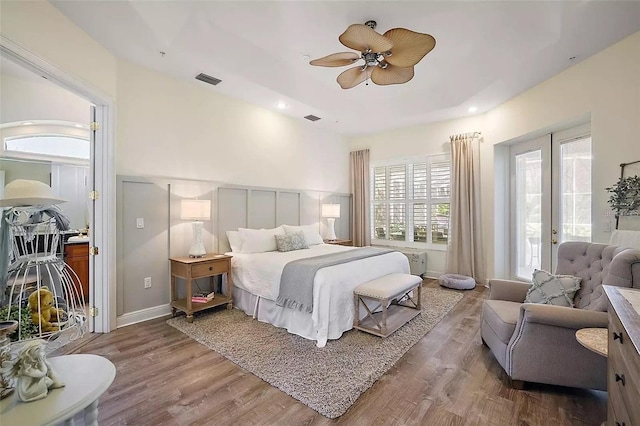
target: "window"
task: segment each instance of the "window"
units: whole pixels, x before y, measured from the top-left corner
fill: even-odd
[[[447,155],[423,157],[402,161],[392,161],[373,165],[371,170],[372,180],[372,239],[409,243],[404,245],[413,245],[422,246],[427,245],[444,246],[448,243],[450,188],[450,162]]]
[[[6,153],[16,157],[21,157],[26,156],[28,159],[30,154],[45,157],[62,157],[86,160],[90,159],[90,144],[88,139],[59,135],[34,135],[30,136],[25,136],[6,138],[4,142],[4,149]]]

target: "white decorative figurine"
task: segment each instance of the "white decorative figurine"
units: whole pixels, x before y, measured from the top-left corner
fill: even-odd
[[[23,402],[29,402],[41,399],[46,397],[49,389],[59,388],[64,386],[64,384],[57,375],[46,358],[45,350],[46,342],[42,340],[36,339],[25,343],[21,349],[17,358],[13,363],[11,370],[11,375],[17,379],[16,388],[18,399]]]

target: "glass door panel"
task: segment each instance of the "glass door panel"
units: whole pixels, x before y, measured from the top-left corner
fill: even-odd
[[[542,150],[536,150],[515,156],[516,170],[516,186],[515,190],[516,196],[516,239],[515,243],[516,269],[516,276],[523,278],[531,277],[534,269],[541,269],[541,258],[540,253],[542,233],[541,224],[542,200]]]
[[[592,222],[591,211],[591,138],[588,137],[564,143],[560,146],[561,168],[560,178],[561,198],[561,222],[559,242],[568,241],[591,241],[591,226]]]

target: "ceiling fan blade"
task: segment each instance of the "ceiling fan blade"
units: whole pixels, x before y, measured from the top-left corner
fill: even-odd
[[[341,66],[350,65],[361,58],[361,56],[355,53],[351,52],[341,52],[328,55],[327,56],[310,61],[310,65],[330,67],[336,67]]]
[[[390,39],[393,43],[392,55],[385,58],[388,63],[400,67],[411,67],[415,65],[428,53],[434,48],[436,43],[435,38],[428,34],[419,33],[403,28],[396,28],[386,31],[384,36]]]
[[[362,66],[357,66],[348,69],[340,74],[337,78],[337,81],[342,88],[343,89],[347,89],[352,88],[365,81],[368,79],[371,73],[371,67],[367,67],[363,72]]]
[[[371,74],[371,79],[375,84],[380,85],[402,84],[411,80],[414,75],[414,67],[399,67],[388,64],[386,68],[382,68],[378,66],[375,66]]]
[[[376,32],[366,25],[358,24],[354,24],[349,26],[345,32],[339,36],[339,41],[347,47],[361,52],[365,52],[369,49],[373,52],[385,52],[390,50],[393,46],[393,42],[386,37]]]

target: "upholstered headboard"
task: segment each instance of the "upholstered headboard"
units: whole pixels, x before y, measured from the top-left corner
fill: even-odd
[[[273,228],[283,224],[294,225],[302,225],[317,224],[320,233],[324,236],[324,230],[326,225],[320,216],[321,204],[326,202],[337,203],[341,204],[341,218],[335,221],[336,234],[341,238],[350,238],[351,196],[348,194],[268,188],[233,186],[220,186],[217,191],[217,232],[218,252],[223,253],[231,251],[225,231],[236,230],[240,227],[257,229],[262,228]]]

